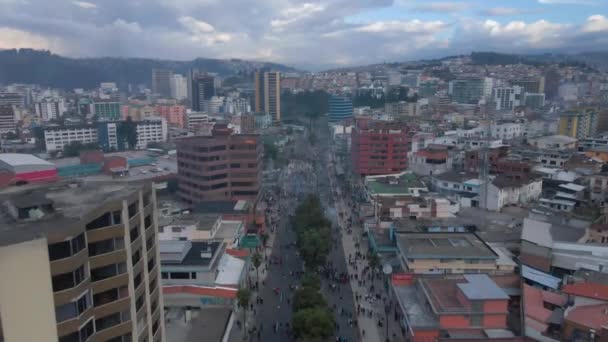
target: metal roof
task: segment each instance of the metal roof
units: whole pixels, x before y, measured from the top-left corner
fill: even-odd
[[[504,290],[497,286],[495,282],[489,278],[486,274],[465,274],[464,277],[469,283],[456,284],[469,300],[481,300],[504,299],[509,299],[508,294]]]
[[[32,165],[36,165],[55,166],[55,165],[49,162],[30,154],[6,153],[0,153],[0,161],[1,161],[12,166]]]

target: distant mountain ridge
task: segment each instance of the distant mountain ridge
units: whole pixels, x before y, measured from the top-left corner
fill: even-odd
[[[140,58],[115,58],[111,57],[93,58],[70,58],[57,55],[47,51],[28,49],[0,50],[0,84],[21,83],[37,84],[50,87],[67,89],[80,88],[90,89],[96,87],[102,82],[115,82],[120,86],[143,84],[151,85],[151,73],[153,68],[166,68],[185,75],[192,68],[225,76],[251,72],[258,69],[267,69],[288,72],[296,71],[295,69],[284,65],[273,63],[248,61],[239,59],[228,59],[230,60],[200,58],[190,61],[177,61]]]

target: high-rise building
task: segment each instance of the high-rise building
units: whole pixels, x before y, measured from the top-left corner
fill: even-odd
[[[165,341],[163,303],[159,268],[158,229],[155,191],[150,185],[97,185],[72,183],[58,183],[20,191],[2,194],[3,213],[0,219],[0,270],[3,275],[0,285],[0,314],[2,326],[0,340],[8,342],[37,341]]]
[[[120,102],[111,100],[95,100],[93,104],[93,114],[97,116],[99,121],[111,121],[120,120],[121,116],[121,106]]]
[[[169,98],[171,95],[171,82],[173,75],[173,71],[166,69],[152,69],[152,92],[159,95],[164,98]]]
[[[492,80],[490,78],[476,77],[468,77],[450,81],[449,86],[449,93],[452,98],[452,102],[463,104],[478,104],[481,99],[488,95],[487,92],[488,87],[485,85]]]
[[[539,77],[534,77],[519,79],[515,79],[510,81],[511,86],[519,86],[523,88],[524,92],[533,93],[545,93],[545,79],[544,75]]]
[[[190,77],[190,88],[189,86],[191,105],[191,109],[194,111],[203,111],[205,104],[205,100],[208,100],[215,96],[215,82],[213,76],[204,74],[200,74],[196,71],[192,71]]]
[[[511,110],[522,105],[524,98],[523,88],[519,86],[513,86],[509,87],[498,87],[494,88],[493,93],[493,100],[495,104],[495,110],[499,111],[504,110]]]
[[[526,107],[533,109],[539,109],[544,107],[545,105],[545,94],[541,93],[525,93],[524,96],[524,103]]]
[[[371,175],[393,174],[402,172],[407,169],[407,156],[411,145],[407,127],[402,124],[395,122],[376,121],[367,119],[357,119],[354,127],[352,131],[352,137],[351,154],[353,166],[353,170],[356,174],[364,176]]]
[[[0,133],[15,132],[16,128],[15,111],[13,105],[0,105]]]
[[[335,122],[350,118],[353,116],[353,106],[351,98],[344,96],[331,96],[329,100],[329,121]]]
[[[188,81],[183,75],[179,74],[173,74],[170,80],[171,97],[179,101],[186,99],[188,96]]]
[[[262,112],[270,115],[275,122],[281,121],[281,97],[280,72],[276,71],[270,72],[256,72],[254,76],[255,106],[255,112]]]
[[[25,105],[25,101],[24,96],[18,93],[14,92],[0,92],[0,105],[12,105],[22,107]]]
[[[594,108],[581,108],[564,113],[560,117],[558,128],[558,134],[580,139],[594,136],[597,132],[599,116],[598,110]]]
[[[244,199],[257,199],[261,185],[263,147],[259,135],[249,134],[234,135],[226,124],[215,124],[211,136],[196,136],[177,139],[177,154],[179,187],[178,194],[185,201],[189,203],[197,203],[215,201],[232,201]]]
[[[556,69],[557,68],[551,68],[546,71],[545,76],[545,93],[548,99],[552,100],[559,96],[559,92],[560,80],[560,76]]]
[[[64,98],[53,98],[47,97],[35,103],[35,107],[36,115],[44,121],[47,121],[58,118],[64,114],[66,110],[66,106]]]

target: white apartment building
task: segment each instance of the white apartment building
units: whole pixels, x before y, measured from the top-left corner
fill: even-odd
[[[44,121],[48,121],[59,117],[65,113],[66,109],[65,99],[61,98],[54,97],[54,98],[47,97],[42,99],[38,102],[35,103],[35,109],[36,115]]]
[[[519,86],[513,86],[511,87],[498,87],[493,89],[492,97],[495,103],[495,109],[499,111],[504,110],[511,110],[516,107],[521,106],[522,102],[524,99],[524,89]]]
[[[491,128],[492,132],[492,137],[496,139],[511,140],[520,137],[522,134],[521,124],[517,123],[504,123],[499,125],[494,124]]]
[[[80,142],[84,144],[89,143],[94,143],[98,142],[98,131],[96,127],[90,126],[76,126],[72,127],[49,127],[44,130],[44,135],[47,153],[63,151],[65,146],[73,142]]]
[[[146,149],[148,144],[152,142],[167,142],[168,128],[166,120],[163,118],[155,118],[153,119],[137,122],[137,142],[136,149]]]
[[[239,115],[239,114],[251,112],[251,108],[250,104],[248,100],[244,98],[240,98],[226,98],[224,106],[224,112]]]
[[[201,112],[188,112],[186,115],[187,123],[186,128],[191,131],[196,131],[199,127],[201,124],[209,122],[209,118],[208,114]]]
[[[188,95],[187,78],[180,74],[173,74],[170,79],[170,83],[171,97],[180,101],[186,99]]]

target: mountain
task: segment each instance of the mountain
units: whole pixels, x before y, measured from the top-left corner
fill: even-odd
[[[200,58],[190,61],[175,61],[140,58],[71,58],[59,56],[48,51],[44,51],[28,49],[0,50],[0,84],[21,83],[39,84],[43,86],[66,89],[81,88],[89,89],[96,87],[102,82],[115,82],[120,86],[143,84],[151,85],[151,74],[153,68],[165,68],[186,75],[189,70],[195,68],[200,70],[225,76],[248,73],[258,69],[267,69],[285,72],[291,72],[296,70],[280,64],[248,61],[237,59],[228,60]]]

